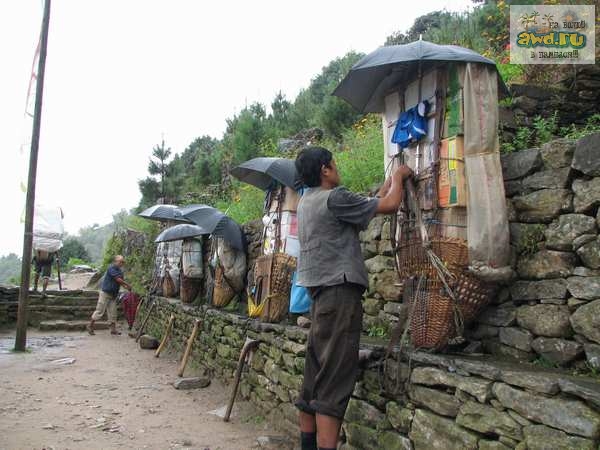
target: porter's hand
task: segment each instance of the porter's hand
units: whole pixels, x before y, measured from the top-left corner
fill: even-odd
[[[412,170],[409,166],[405,165],[401,165],[401,166],[397,168],[394,172],[393,176],[396,180],[401,181],[405,180],[407,179],[413,175],[413,171]]]

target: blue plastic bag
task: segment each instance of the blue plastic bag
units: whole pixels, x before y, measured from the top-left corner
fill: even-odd
[[[290,295],[290,313],[301,314],[308,312],[312,303],[312,300],[306,288],[302,286],[296,285],[297,279],[297,272],[294,272],[292,280],[292,285]]]
[[[426,116],[429,108],[429,104],[426,100],[417,105],[401,113],[396,125],[391,141],[394,143],[399,144],[401,148],[407,148],[410,144],[419,140],[427,134],[427,123]]]

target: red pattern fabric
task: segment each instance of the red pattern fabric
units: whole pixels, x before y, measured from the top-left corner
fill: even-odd
[[[123,309],[124,315],[127,321],[130,328],[132,327],[136,316],[136,312],[140,301],[140,297],[136,294],[131,292],[129,292],[124,295],[123,302]]]

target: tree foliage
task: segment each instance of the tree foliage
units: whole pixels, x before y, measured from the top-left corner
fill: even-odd
[[[61,266],[66,267],[68,263],[69,259],[74,258],[79,259],[85,261],[90,261],[90,257],[81,241],[77,238],[73,236],[68,236],[64,239],[63,246],[60,251],[60,262]]]

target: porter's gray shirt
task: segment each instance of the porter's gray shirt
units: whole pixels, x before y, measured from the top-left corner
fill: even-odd
[[[370,198],[355,194],[342,187],[338,187],[331,190],[312,188],[301,197],[298,207],[298,233],[300,245],[300,253],[298,261],[298,284],[307,287],[330,286],[348,282],[359,284],[368,288],[368,277],[362,254],[358,232],[366,228],[376,213],[378,198]]]

